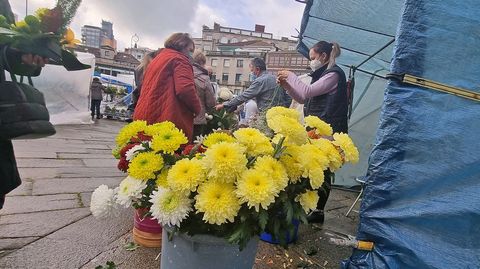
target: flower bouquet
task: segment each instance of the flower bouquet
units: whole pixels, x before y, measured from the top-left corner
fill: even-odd
[[[103,185],[93,192],[91,207],[93,215],[97,217],[109,217],[118,205],[150,209],[147,213],[164,226],[168,226],[174,234],[196,235],[205,234],[226,239],[229,243],[237,245],[242,249],[254,238],[266,231],[286,246],[286,235],[294,229],[293,219],[307,223],[306,215],[316,207],[319,198],[317,192],[324,182],[324,171],[328,169],[333,172],[345,163],[358,161],[358,151],[348,135],[341,133],[333,134],[330,126],[316,117],[306,117],[304,126],[300,122],[300,116],[296,110],[275,106],[266,113],[267,124],[276,135],[268,137],[255,128],[242,128],[232,133],[215,132],[193,145],[182,146],[188,141],[184,134],[170,122],[148,125],[143,121],[135,121],[123,127],[116,138],[117,148],[113,153],[120,160],[117,168],[129,174],[114,191]]]
[[[68,71],[80,70],[88,68],[90,66],[80,63],[74,54],[67,49],[80,41],[75,39],[73,31],[67,28],[74,16],[81,2],[80,0],[58,0],[56,6],[52,9],[42,8],[36,11],[34,15],[28,15],[22,21],[14,22],[12,17],[8,15],[0,15],[0,45],[4,45],[23,52],[38,55],[49,59],[50,64],[64,65]],[[13,65],[11,71],[16,74],[28,76],[39,75],[32,72],[31,68],[25,65]]]

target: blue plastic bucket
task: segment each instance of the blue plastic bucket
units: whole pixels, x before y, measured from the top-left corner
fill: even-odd
[[[288,244],[296,241],[298,237],[298,228],[300,223],[299,220],[294,220],[296,219],[292,220],[292,224],[295,226],[293,235],[291,238],[290,235],[287,231],[287,242]],[[274,240],[272,235],[268,233],[265,232],[260,235],[260,240],[273,244],[278,244],[281,242],[278,240]]]

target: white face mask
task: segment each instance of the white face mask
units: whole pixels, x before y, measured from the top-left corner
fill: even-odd
[[[311,67],[312,71],[315,71],[322,67],[324,65],[319,61],[321,60],[315,59],[311,61],[310,62],[310,69]]]

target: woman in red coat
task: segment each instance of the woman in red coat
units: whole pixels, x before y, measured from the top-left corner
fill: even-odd
[[[152,124],[168,120],[174,123],[179,129],[183,130],[190,141],[192,141],[193,131],[193,120],[196,115],[200,113],[201,107],[196,91],[192,66],[190,61],[189,56],[194,50],[194,42],[187,33],[175,33],[167,39],[162,50],[149,65],[145,73],[140,96],[137,106],[134,113],[134,120],[145,120],[148,124]]]

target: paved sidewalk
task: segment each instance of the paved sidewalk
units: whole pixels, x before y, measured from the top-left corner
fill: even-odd
[[[99,265],[105,265],[107,261],[113,261],[121,268],[159,268],[159,257],[160,249],[151,249],[139,248],[134,251],[127,251],[124,246],[131,241],[131,232],[133,211],[128,209],[117,219],[97,220],[89,213],[89,207],[91,192],[102,183],[114,188],[124,178],[124,174],[116,169],[117,162],[111,155],[115,135],[125,123],[106,120],[101,120],[93,125],[58,126],[56,135],[45,139],[21,141],[14,142],[18,164],[23,181],[22,185],[7,196],[4,209],[0,210],[0,268],[94,268]],[[338,268],[339,261],[350,256],[351,249],[330,244],[328,240],[332,232],[355,235],[358,215],[354,213],[349,219],[344,214],[356,195],[355,193],[334,190],[327,206],[327,217],[324,227],[301,226],[298,242],[290,247],[288,251],[273,245],[261,243],[257,255],[255,269],[272,268],[296,268],[302,264],[307,268]]]

